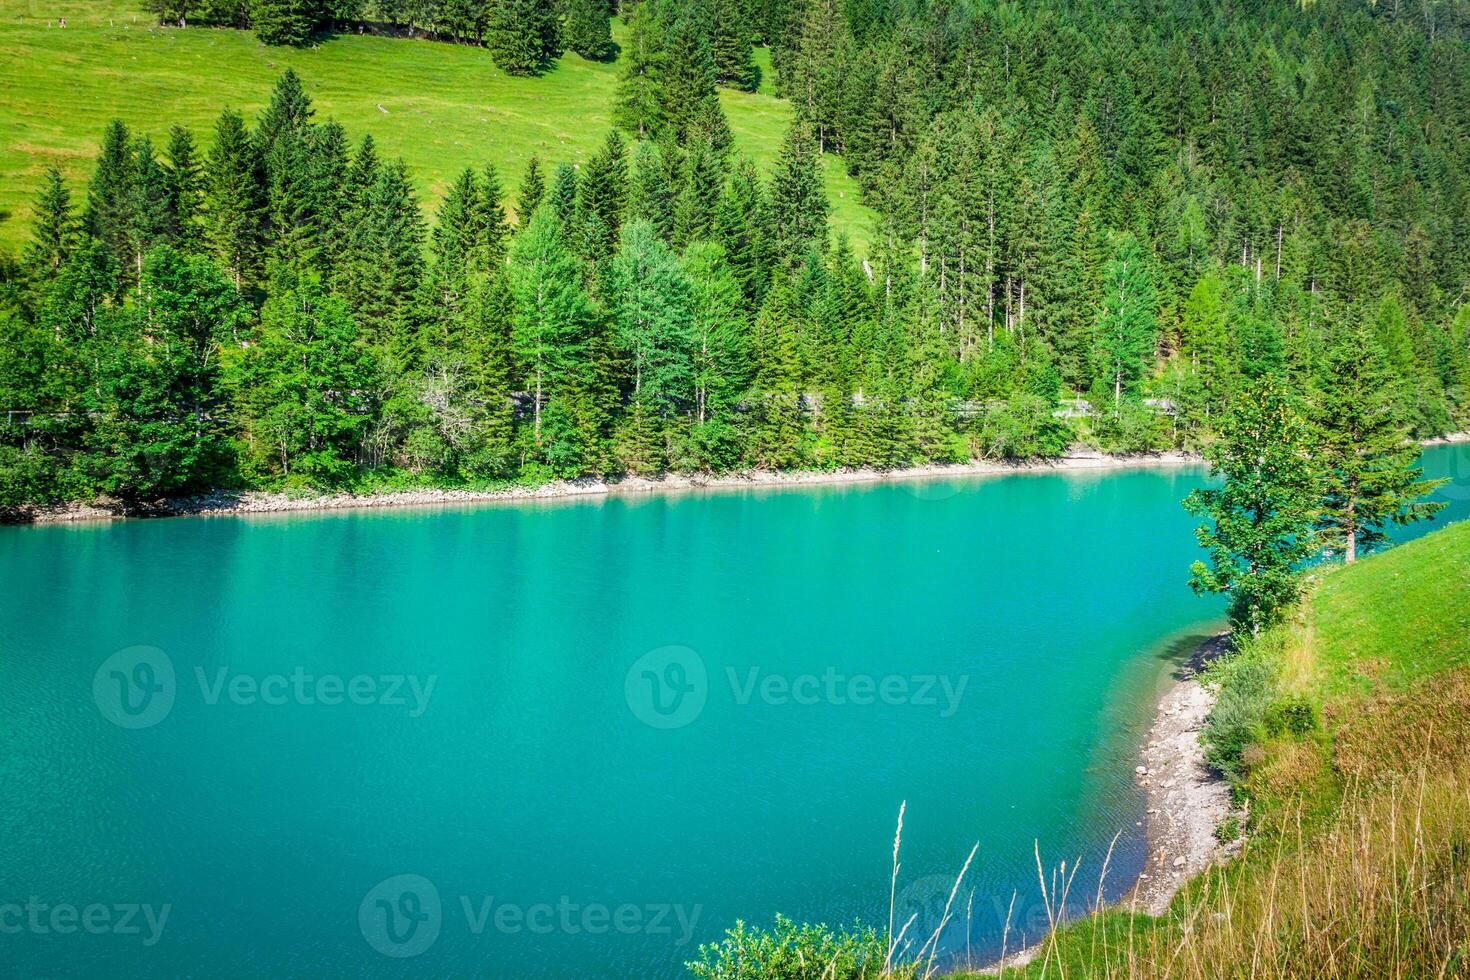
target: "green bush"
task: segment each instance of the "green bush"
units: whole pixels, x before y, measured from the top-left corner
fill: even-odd
[[[1216,674],[1220,684],[1219,695],[1208,717],[1203,738],[1207,763],[1238,786],[1249,772],[1245,757],[1247,749],[1264,741],[1268,734],[1267,716],[1275,700],[1275,671],[1256,650],[1248,649],[1237,654]]]
[[[1315,729],[1317,725],[1316,711],[1313,705],[1301,696],[1289,696],[1278,700],[1269,707],[1265,720],[1268,733],[1274,736],[1281,735],[1302,736]]]
[[[700,946],[700,960],[687,963],[694,976],[706,980],[881,980],[913,980],[920,975],[918,965],[895,966],[885,974],[886,946],[883,938],[874,929],[855,926],[850,930],[832,930],[823,925],[797,924],[778,914],[774,928],[768,931],[737,922],[721,942]]]

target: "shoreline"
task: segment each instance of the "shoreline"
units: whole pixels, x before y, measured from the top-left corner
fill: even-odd
[[[1145,804],[1143,822],[1147,859],[1131,887],[1106,908],[1137,910],[1151,916],[1163,915],[1179,890],[1196,875],[1235,856],[1243,843],[1243,837],[1221,844],[1215,836],[1217,826],[1232,816],[1239,816],[1224,778],[1207,766],[1199,738],[1215,699],[1215,692],[1199,680],[1199,675],[1211,662],[1229,652],[1229,632],[1221,632],[1199,643],[1187,660],[1172,672],[1170,681],[1156,702],[1153,720],[1140,747],[1133,780],[1144,790]],[[980,975],[999,976],[1003,971],[1023,968],[1042,954],[1051,936],[975,971]],[[1081,914],[1061,927],[1080,922]]]
[[[102,502],[18,508],[0,516],[0,523],[50,524],[184,516],[223,516],[542,501],[595,497],[601,498],[694,492],[857,484],[913,482],[958,478],[1205,465],[1199,454],[1177,452],[1121,455],[1079,450],[1057,459],[1008,461],[979,460],[956,464],[932,464],[892,470],[869,468],[829,471],[745,471],[727,475],[669,474],[656,478],[630,477],[612,480],[589,478],[484,491],[428,488],[367,494],[333,493],[296,496],[269,491],[220,492],[171,500],[130,512],[118,504]]]

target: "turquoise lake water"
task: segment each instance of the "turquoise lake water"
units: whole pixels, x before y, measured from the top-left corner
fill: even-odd
[[[1012,948],[1039,935],[1033,840],[1048,863],[1083,859],[1074,892],[1091,894],[1107,843],[1120,831],[1108,892],[1127,886],[1142,861],[1141,802],[1130,777],[1140,735],[1167,667],[1219,619],[1220,603],[1194,598],[1184,583],[1197,550],[1180,499],[1205,479],[1195,468],[1045,475],[478,507],[0,529],[0,786],[0,972],[18,976],[657,978],[684,976],[682,964],[738,918],[767,925],[774,916],[887,926],[890,847],[899,804],[907,800],[898,917],[926,939],[971,844],[980,846],[943,942],[947,957],[992,956],[1014,890]],[[1445,520],[1470,516],[1470,446],[1427,450],[1430,473],[1454,475]]]

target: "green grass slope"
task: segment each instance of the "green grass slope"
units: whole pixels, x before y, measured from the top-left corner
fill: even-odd
[[[428,204],[434,205],[450,179],[466,166],[495,165],[512,194],[532,153],[550,165],[585,161],[607,133],[619,66],[588,62],[569,52],[552,71],[536,79],[511,78],[496,68],[484,48],[369,36],[340,36],[301,50],[265,47],[251,33],[225,29],[163,29],[129,0],[0,0],[0,217],[0,248],[20,246],[28,232],[30,206],[47,167],[56,166],[73,184],[74,200],[80,201],[104,125],[114,116],[161,144],[171,123],[186,125],[207,144],[215,116],[228,105],[252,118],[267,103],[274,80],[289,66],[302,75],[320,117],[336,117],[355,140],[371,132],[385,157],[405,157]],[[768,170],[778,153],[791,115],[790,104],[770,96],[768,84],[760,93],[721,92],[739,150]],[[835,230],[865,242],[872,223],[840,161],[829,156],[823,163]]]

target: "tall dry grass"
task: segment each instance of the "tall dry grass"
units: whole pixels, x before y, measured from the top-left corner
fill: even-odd
[[[1301,751],[1283,752],[1274,791],[1292,787],[1293,795],[1276,797],[1233,866],[1205,876],[1160,920],[1147,919],[1126,908],[1094,913],[1050,938],[1027,970],[1006,970],[1002,975],[1097,980],[1321,980],[1470,978],[1470,686],[1470,672],[1439,677],[1409,693],[1382,697],[1357,706],[1332,748],[1316,755],[1320,766],[1330,769],[1336,792],[1324,807],[1321,772],[1307,777]]]

